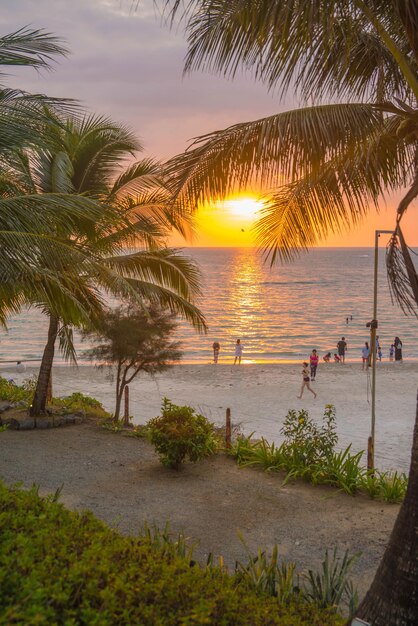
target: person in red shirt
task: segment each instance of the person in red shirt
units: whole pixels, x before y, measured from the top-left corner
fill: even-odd
[[[313,349],[311,354],[310,357],[310,367],[311,381],[315,381],[316,377],[316,373],[319,361],[319,357],[316,349]]]

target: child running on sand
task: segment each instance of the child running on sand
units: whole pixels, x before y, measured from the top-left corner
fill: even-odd
[[[302,377],[303,377],[300,395],[296,397],[300,399],[302,398],[305,386],[312,393],[316,399],[317,395],[311,388],[310,385],[310,379],[308,367],[308,363],[307,362],[303,362]]]

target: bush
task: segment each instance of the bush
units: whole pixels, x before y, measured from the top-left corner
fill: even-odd
[[[107,412],[105,410],[101,402],[94,398],[83,394],[79,392],[76,392],[71,395],[64,398],[53,398],[51,405],[58,408],[61,412],[65,414],[82,412],[90,417],[94,417],[106,419],[112,416]]]
[[[216,438],[213,424],[202,415],[196,413],[194,409],[188,406],[178,406],[171,403],[168,399],[163,398],[162,415],[152,419],[147,424],[149,438],[159,456],[162,463],[177,470],[186,457],[192,462],[196,462],[214,453],[216,449]]]
[[[396,503],[402,501],[406,491],[408,481],[405,473],[370,471],[360,465],[363,452],[351,453],[351,444],[344,450],[335,452],[335,446],[338,440],[335,427],[335,408],[331,405],[326,405],[322,427],[318,427],[309,416],[308,412],[304,410],[297,412],[292,410],[287,413],[282,431],[286,440],[278,447],[264,440],[253,440],[251,436],[239,436],[229,452],[240,465],[260,467],[268,471],[282,471],[286,472],[285,483],[292,479],[304,479],[314,484],[328,484],[343,490],[352,496],[358,491],[390,503]]]
[[[342,626],[343,620],[331,609],[320,609],[312,604],[291,603],[285,607],[274,597],[254,591],[219,567],[202,568],[192,563],[180,544],[168,548],[166,536],[149,531],[139,538],[126,538],[111,530],[89,513],[80,514],[66,510],[53,496],[42,500],[34,488],[27,492],[16,488],[7,489],[0,481],[0,624],[28,626],[39,624],[110,626],[138,624],[142,626],[314,626]]]
[[[0,400],[14,403],[15,402],[25,402],[28,407],[32,400],[33,394],[33,389],[29,386],[29,381],[25,381],[25,383],[21,386],[7,380],[7,379],[0,377]]]

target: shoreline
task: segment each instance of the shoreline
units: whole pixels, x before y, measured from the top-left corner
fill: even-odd
[[[316,401],[306,389],[302,400],[297,399],[301,384],[301,363],[231,365],[227,363],[190,365],[182,363],[153,378],[141,374],[130,385],[130,413],[135,424],[143,424],[160,413],[162,398],[167,396],[174,404],[191,406],[218,425],[224,425],[226,408],[231,408],[232,421],[243,433],[277,443],[282,441],[280,430],[287,411],[305,409],[320,424],[326,404],[334,404],[336,411],[337,433],[339,437],[338,447],[342,449],[351,444],[353,452],[366,450],[371,421],[370,389],[371,371],[362,371],[360,362],[343,364],[321,363],[318,369],[317,380],[311,384],[318,395]],[[381,362],[377,368],[376,420],[376,467],[408,472],[413,429],[415,421],[418,374],[418,362]],[[99,370],[91,365],[75,367],[56,365],[53,369],[52,379],[54,394],[61,397],[77,391],[97,398],[109,412],[113,412],[115,388],[106,375],[107,369]],[[26,372],[18,374],[13,367],[5,368],[0,366],[0,375],[13,378],[18,384],[38,371],[38,367],[28,367]],[[367,464],[363,456],[362,464]]]

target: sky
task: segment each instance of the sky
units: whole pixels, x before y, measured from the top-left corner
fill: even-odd
[[[27,68],[7,68],[8,74],[4,81],[9,86],[57,97],[70,97],[80,100],[89,111],[108,116],[129,126],[140,139],[144,147],[143,155],[166,159],[185,150],[194,137],[244,121],[253,120],[296,107],[297,103],[290,97],[281,102],[278,94],[268,94],[266,87],[248,75],[240,74],[233,81],[200,71],[183,77],[183,63],[186,47],[184,33],[172,31],[163,23],[152,0],[33,0],[2,0],[0,17],[1,33],[6,34],[25,26],[44,29],[62,38],[70,53],[66,58],[57,59],[53,64],[53,71],[39,73]],[[240,214],[239,207],[228,204],[206,207],[198,216],[196,238],[184,245],[213,246],[248,246],[254,243],[251,231],[256,205],[251,208],[247,200],[255,196],[244,190],[240,196],[245,200]],[[379,216],[372,210],[369,218],[359,227],[347,233],[330,236],[322,245],[333,246],[373,246],[375,229],[393,229],[397,198],[389,198],[380,205]],[[410,245],[418,246],[417,202],[404,219],[406,236]],[[178,246],[186,242],[173,240]]]

